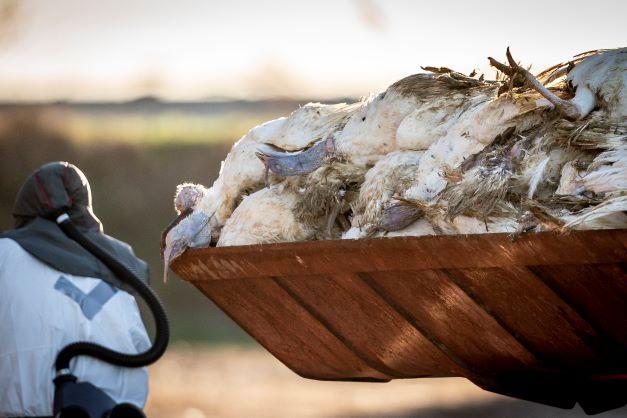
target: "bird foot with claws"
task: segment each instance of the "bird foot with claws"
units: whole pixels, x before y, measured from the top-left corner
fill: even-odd
[[[517,77],[522,77],[527,84],[545,98],[567,119],[572,121],[581,119],[584,115],[580,108],[574,103],[570,101],[562,99],[548,89],[529,71],[518,64],[512,56],[508,46],[506,54],[509,65],[504,64],[491,57],[488,58],[491,65],[504,74],[510,77],[510,80],[513,84]]]
[[[284,177],[308,174],[323,165],[335,152],[335,140],[333,135],[329,135],[327,138],[320,140],[308,149],[296,152],[288,152],[268,144],[261,144],[258,148],[255,154],[263,163],[265,167],[264,177],[267,185],[267,178],[269,171],[279,176]]]

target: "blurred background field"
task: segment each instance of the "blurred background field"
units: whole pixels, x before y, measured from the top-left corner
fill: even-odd
[[[445,65],[467,73],[475,68],[490,75],[485,56],[502,54],[508,44],[536,68],[546,67],[585,50],[623,46],[625,5],[622,0],[543,2],[532,0],[516,7],[516,16],[496,0],[473,4],[459,0],[430,4],[408,1],[351,0],[308,2],[276,1],[272,2],[184,0],[177,2],[138,0],[87,2],[80,0],[0,0],[0,231],[12,227],[11,206],[23,179],[45,161],[66,160],[78,165],[91,180],[95,210],[108,233],[132,244],[138,256],[149,262],[155,287],[161,296],[171,317],[173,345],[162,361],[151,367],[151,394],[147,405],[150,418],[251,417],[583,417],[581,410],[563,411],[489,394],[462,379],[412,380],[383,384],[315,382],[299,378],[267,353],[199,292],[175,277],[163,285],[159,245],[160,231],[174,216],[172,201],[175,186],[185,180],[211,185],[232,143],[257,123],[287,114],[307,101],[346,102],[383,88],[403,76],[419,71],[419,65]],[[568,36],[546,36],[585,24],[586,31],[570,31]],[[627,416],[626,409],[602,416]]]
[[[66,160],[78,165],[86,174],[92,185],[95,211],[104,223],[106,232],[132,244],[138,256],[149,262],[155,286],[162,296],[172,318],[172,331],[174,340],[213,342],[225,341],[249,342],[245,334],[229,322],[197,292],[185,283],[175,279],[164,285],[162,281],[162,266],[159,254],[160,231],[175,216],[172,201],[176,185],[186,180],[210,185],[217,175],[220,165],[233,141],[259,122],[287,113],[298,104],[290,101],[166,104],[151,98],[127,103],[20,105],[5,105],[0,107],[0,231],[12,227],[11,210],[14,198],[25,177],[43,163],[56,160]]]
[[[483,391],[465,379],[452,378],[395,380],[388,383],[323,382],[303,379],[293,373],[266,352],[252,347],[226,346],[210,348],[200,346],[180,345],[169,352],[163,360],[151,367],[151,395],[147,408],[150,418],[207,418],[211,417],[312,418],[318,417],[339,418],[527,418],[584,418],[585,414],[578,406],[573,410],[563,410],[517,400]],[[599,415],[604,418],[626,417],[627,407]]]

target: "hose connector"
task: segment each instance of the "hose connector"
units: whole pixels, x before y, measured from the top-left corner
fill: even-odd
[[[61,224],[70,220],[70,218],[68,214],[66,213],[64,213],[62,214],[56,218],[56,222],[57,224]]]

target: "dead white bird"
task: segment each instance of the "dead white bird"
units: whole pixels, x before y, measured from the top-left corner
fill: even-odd
[[[330,134],[341,127],[343,122],[352,111],[353,105],[331,105],[309,104],[293,112],[289,117],[276,119],[255,127],[235,143],[223,163],[218,178],[209,189],[202,188],[201,198],[187,199],[187,194],[192,194],[196,197],[201,195],[192,193],[187,185],[182,185],[178,191],[175,203],[178,210],[187,205],[175,222],[178,223],[174,230],[163,237],[164,254],[166,266],[187,247],[199,246],[201,242],[209,244],[212,236],[215,242],[221,235],[221,229],[245,196],[265,187],[268,180],[267,164],[257,156],[260,147],[272,147],[276,149],[293,151]],[[229,233],[221,242],[230,242]]]
[[[515,122],[517,135],[498,148],[488,147],[479,153],[482,161],[464,174],[461,180],[447,186],[446,192],[433,198],[445,199],[439,203],[447,207],[449,220],[467,211],[478,213],[489,220],[498,213],[490,213],[509,198],[518,197],[518,201],[540,200],[552,205],[560,201],[553,199],[553,194],[578,196],[584,193],[616,192],[624,190],[627,176],[623,163],[627,155],[623,147],[627,140],[624,134],[624,108],[621,104],[627,95],[622,86],[627,70],[625,63],[626,49],[591,54],[581,58],[563,70],[559,68],[549,71],[548,80],[559,71],[577,90],[576,96],[565,105],[566,100],[560,98],[560,113],[567,119],[585,118],[593,107],[599,107],[598,111],[578,125],[563,123],[558,120],[539,118],[538,110],[520,112],[511,119]],[[510,88],[515,82],[515,77],[522,74],[523,81],[519,88],[501,97],[514,103],[532,100],[536,91],[546,98],[549,92],[553,98],[558,96],[544,87],[526,70],[516,64],[508,50],[509,67],[491,59],[492,64],[510,76]],[[422,184],[405,194],[410,198],[431,182],[419,180]],[[606,149],[591,164],[590,149]],[[622,210],[620,204],[613,204],[601,213],[607,214],[612,210]],[[569,85],[563,84],[558,90],[568,95]],[[537,108],[550,104],[543,100],[535,100]],[[571,198],[570,203],[583,203],[591,200],[583,198],[578,201]],[[559,221],[562,214],[546,214]],[[596,100],[592,103],[588,100],[591,90]],[[579,113],[576,118],[571,110],[576,108]],[[524,88],[524,83],[530,84],[531,90]],[[430,177],[438,184],[431,170]]]
[[[396,132],[402,120],[420,103],[424,103],[446,91],[467,88],[469,84],[474,85],[477,81],[461,81],[423,74],[413,76],[394,84],[384,94],[350,105],[343,104],[335,105],[309,104],[296,110],[288,117],[271,121],[254,128],[235,144],[222,165],[219,177],[207,192],[196,210],[212,216],[212,224],[219,230],[230,216],[242,197],[258,190],[268,183],[278,182],[268,178],[268,171],[278,176],[304,175],[314,171],[335,155],[339,155],[351,164],[361,165],[378,159],[396,148]],[[220,231],[213,231],[214,237]]]
[[[260,189],[273,182],[269,177],[268,168],[272,168],[279,172],[281,156],[288,155],[299,161],[308,162],[302,156],[312,154],[305,151],[297,152],[305,148],[317,152],[320,147],[316,147],[315,143],[322,143],[322,153],[318,152],[318,156],[332,150],[332,134],[343,126],[347,118],[354,110],[356,106],[343,104],[327,105],[312,103],[297,109],[286,118],[280,118],[260,125],[252,129],[234,145],[224,161],[218,178],[214,183],[201,205],[204,211],[214,214],[216,228],[221,228],[243,197]],[[308,167],[307,170],[296,170],[297,175],[313,171],[314,167]]]
[[[162,234],[161,248],[164,261],[164,282],[167,281],[170,263],[188,248],[201,247],[206,247],[210,245],[211,241],[211,216],[203,211],[197,209],[208,191],[204,186],[190,183],[185,183],[178,186],[175,194],[174,203],[175,209],[178,215],[166,228]]]
[[[622,145],[610,150],[605,151],[596,156],[591,165],[586,169],[586,173],[581,176],[579,183],[584,190],[588,190],[596,193],[627,192],[627,136],[625,136],[625,141]]]
[[[394,83],[386,91],[351,105],[309,104],[280,119],[255,127],[235,144],[223,164],[219,177],[191,212],[204,216],[194,227],[198,227],[209,216],[209,235],[222,246],[319,238],[337,236],[338,223],[350,214],[348,193],[355,194],[362,171],[369,169],[353,207],[350,231],[343,225],[344,238],[386,233],[413,234],[511,231],[516,228],[518,206],[512,211],[508,199],[543,201],[566,199],[580,199],[577,210],[605,198],[589,194],[620,195],[625,192],[625,123],[627,98],[626,85],[626,49],[590,53],[534,76],[518,65],[507,51],[508,66],[491,59],[492,64],[510,77],[508,83],[471,78],[445,68],[428,68],[433,74],[416,74]],[[547,206],[547,218],[563,225],[569,213],[559,213]],[[254,213],[255,204],[277,211],[281,216],[263,219],[264,212]],[[622,200],[594,213],[600,214],[621,210]],[[285,230],[274,223],[282,216],[289,226]],[[557,113],[546,109],[555,106],[566,119],[559,119]],[[393,172],[406,173],[391,182]],[[401,162],[403,152],[411,162]],[[302,214],[316,206],[308,217]]]
[[[354,204],[350,230],[345,232],[343,238],[353,239],[368,236],[381,229],[388,232],[402,229],[417,218],[411,219],[410,215],[402,216],[395,216],[397,211],[391,208],[394,204],[394,199],[412,183],[414,174],[423,155],[424,151],[395,151],[380,159],[366,174],[363,182],[359,190],[359,196]],[[386,225],[381,225],[381,221],[387,208],[388,214]],[[399,225],[397,221],[403,222]],[[407,210],[411,210],[408,206]]]
[[[448,117],[455,119],[455,110],[468,103],[468,88],[483,91],[495,90],[496,86],[448,70],[438,74],[418,74],[407,77],[393,84],[380,94],[371,96],[353,105],[326,106],[327,112],[333,112],[325,116],[338,121],[332,130],[327,131],[327,136],[311,136],[318,142],[306,144],[301,140],[297,141],[300,149],[288,148],[287,144],[280,145],[275,142],[271,143],[284,151],[299,151],[295,153],[281,152],[276,149],[260,148],[259,155],[269,167],[271,171],[281,175],[303,174],[308,170],[313,171],[324,163],[326,158],[336,155],[350,164],[362,166],[372,165],[389,153],[398,150],[414,150],[425,149],[440,136],[445,134]],[[313,121],[309,121],[299,128],[302,130]],[[428,131],[429,138],[421,134]]]
[[[438,139],[427,149],[419,167],[415,182],[404,194],[405,198],[430,204],[434,202],[447,185],[447,181],[442,174],[448,168],[457,169],[466,159],[479,152],[489,145],[501,134],[509,128],[523,131],[542,122],[542,111],[535,103],[535,97],[531,95],[520,95],[514,100],[504,95],[496,98],[496,88],[489,94],[479,94],[471,99],[472,103],[456,120],[447,131],[446,135]],[[519,118],[521,114],[527,115],[524,119]]]
[[[312,232],[307,226],[298,221],[294,213],[297,197],[295,193],[281,185],[275,185],[258,191],[244,198],[223,227],[216,246],[249,245],[258,244],[307,240],[311,236]]]

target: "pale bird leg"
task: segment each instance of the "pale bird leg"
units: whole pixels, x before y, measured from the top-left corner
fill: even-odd
[[[338,203],[334,206],[328,216],[325,231],[325,237],[331,237],[332,229],[341,210],[344,205],[344,199],[340,199]]]
[[[488,57],[490,64],[502,73],[510,77],[511,77],[515,74],[513,70],[508,66],[502,63],[491,57]]]
[[[263,175],[264,181],[264,185],[265,187],[269,187],[269,167],[265,160],[263,159],[261,159],[264,164],[265,167],[264,172],[264,177]]]
[[[503,64],[492,58],[489,58],[490,64],[513,79],[513,75],[520,74],[530,86],[544,97],[568,120],[578,120],[585,116],[588,112],[583,111],[577,104],[567,100],[562,99],[548,89],[532,74],[527,70],[520,66],[513,58],[508,47],[506,53],[509,66]]]

